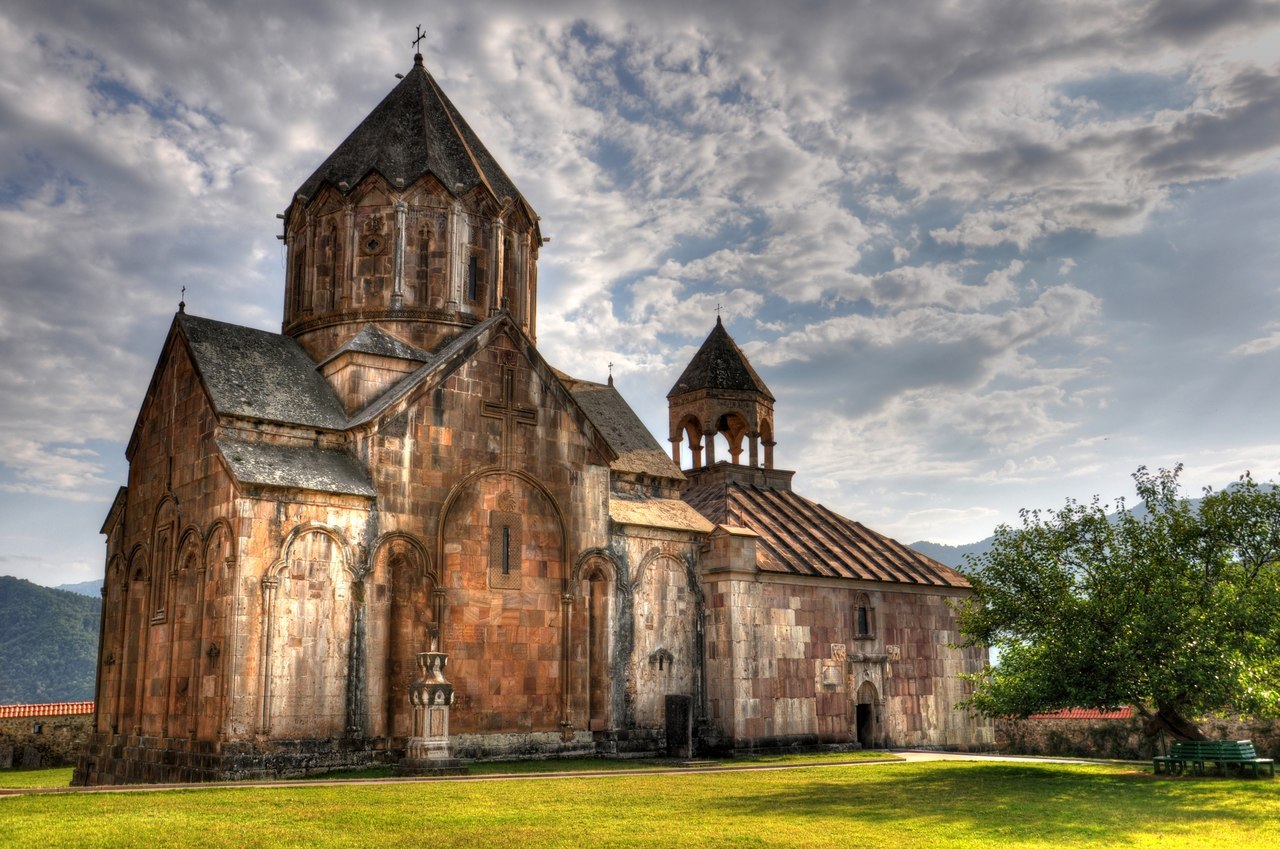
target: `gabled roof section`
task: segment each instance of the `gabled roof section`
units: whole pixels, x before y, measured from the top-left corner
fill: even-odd
[[[518,342],[524,354],[542,375],[549,390],[559,395],[561,402],[576,416],[604,462],[611,462],[616,452],[562,381],[560,376],[545,360],[505,309],[469,328],[433,353],[431,360],[399,382],[349,421],[349,427],[361,427],[388,415],[403,400],[426,387],[437,384],[494,340],[498,334],[505,333]]]
[[[345,353],[363,353],[424,363],[432,360],[433,356],[427,352],[410,345],[392,336],[374,325],[366,325],[354,337],[318,365],[323,366]]]
[[[667,453],[663,450],[626,401],[612,384],[607,385],[575,379],[557,372],[558,376],[594,425],[618,456],[609,466],[613,471],[636,473],[675,480],[683,480],[684,476]]]
[[[668,394],[668,399],[698,389],[738,390],[759,392],[773,402],[774,397],[749,362],[745,355],[724,328],[718,316],[715,326]]]
[[[347,418],[333,390],[315,368],[315,364],[291,337],[181,313],[175,321],[187,340],[191,355],[216,411],[220,414],[326,429],[344,429]]]
[[[310,198],[326,183],[340,190],[345,181],[350,192],[368,173],[376,171],[391,182],[401,177],[407,186],[426,174],[432,174],[451,191],[459,195],[483,184],[498,202],[507,197],[522,202],[533,220],[537,220],[530,206],[424,67],[421,55],[415,56],[415,66],[301,186],[298,193]]]
[[[971,586],[960,573],[829,509],[789,491],[731,482],[705,485],[687,490],[681,497],[714,524],[749,528],[757,533],[757,566],[761,571],[919,585],[962,588]]]
[[[364,467],[343,451],[304,446],[293,446],[251,442],[219,437],[215,442],[237,482],[266,486],[301,489],[312,491],[375,497],[376,492]]]

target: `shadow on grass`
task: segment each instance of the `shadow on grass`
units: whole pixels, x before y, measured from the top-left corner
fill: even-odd
[[[838,776],[815,778],[796,789],[759,786],[748,796],[723,797],[718,806],[726,815],[765,816],[777,811],[812,819],[853,819],[880,827],[912,823],[919,828],[961,832],[983,842],[1049,839],[1059,842],[1084,841],[1107,844],[1154,832],[1189,833],[1213,828],[1227,820],[1250,829],[1274,830],[1280,809],[1280,793],[1273,787],[1250,783],[1217,784],[1203,779],[1184,782],[1151,781],[1149,774],[1105,768],[1058,765],[983,764],[954,762],[896,766],[887,769],[842,771]]]

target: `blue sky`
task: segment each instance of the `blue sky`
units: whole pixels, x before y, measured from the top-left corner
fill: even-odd
[[[424,25],[426,64],[544,220],[538,345],[556,367],[601,381],[611,361],[618,386],[665,445],[665,393],[715,321],[715,306],[777,397],[778,465],[796,469],[799,491],[902,541],[974,542],[1025,507],[1056,507],[1066,498],[1129,496],[1136,467],[1185,464],[1188,489],[1279,474],[1280,339],[1280,4],[1253,0],[1126,2],[666,2],[477,2],[457,5],[304,3],[16,2],[0,11],[0,469],[0,571],[53,585],[101,576],[100,522],[125,473],[123,449],[183,285],[190,313],[278,330],[284,270],[276,218],[295,189],[411,66],[414,25]]]

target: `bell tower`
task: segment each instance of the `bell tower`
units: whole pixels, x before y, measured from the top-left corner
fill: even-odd
[[[287,257],[283,333],[295,338],[315,361],[325,360],[369,325],[415,348],[432,351],[475,323],[505,309],[531,338],[536,338],[537,257],[543,241],[536,214],[431,76],[418,53],[411,70],[308,179],[299,187],[283,216]]]
[[[773,417],[774,397],[717,317],[715,326],[667,395],[673,460],[680,468],[699,469],[727,460],[731,465],[773,470]],[[723,436],[727,444],[728,458],[717,458],[716,436]],[[681,445],[686,442],[691,454],[691,466],[682,464]]]

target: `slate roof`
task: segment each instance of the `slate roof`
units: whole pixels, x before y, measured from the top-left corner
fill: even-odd
[[[358,461],[343,451],[303,446],[289,446],[220,438],[214,440],[237,481],[251,484],[374,497],[376,492],[366,471]]]
[[[368,174],[375,171],[390,181],[403,178],[407,186],[429,172],[456,194],[462,194],[483,183],[498,202],[507,197],[522,202],[536,220],[527,202],[422,64],[422,56],[417,55],[414,66],[401,81],[301,186],[297,192],[310,198],[326,183],[341,190],[340,183],[347,182],[349,192]]]
[[[613,386],[579,380],[557,373],[588,418],[618,456],[610,465],[613,471],[638,473],[676,480],[683,480],[684,476],[667,453],[661,447],[627,402]]]
[[[757,543],[757,566],[761,571],[945,587],[970,587],[968,582],[960,573],[860,524],[788,490],[734,482],[701,485],[685,491],[681,497],[714,524],[749,528],[759,536]]]
[[[775,399],[743,353],[726,331],[718,316],[716,324],[686,368],[667,395],[671,398],[686,392],[703,389],[740,390],[759,392],[771,401]]]
[[[177,316],[178,323],[187,339],[193,358],[218,413],[325,429],[344,429],[348,418],[330,386],[315,368],[315,364],[292,338],[278,334],[184,314]]]
[[[323,366],[345,352],[364,353],[419,362],[429,362],[434,359],[431,354],[408,344],[392,336],[374,325],[366,325],[350,340],[339,348],[319,365]]]

